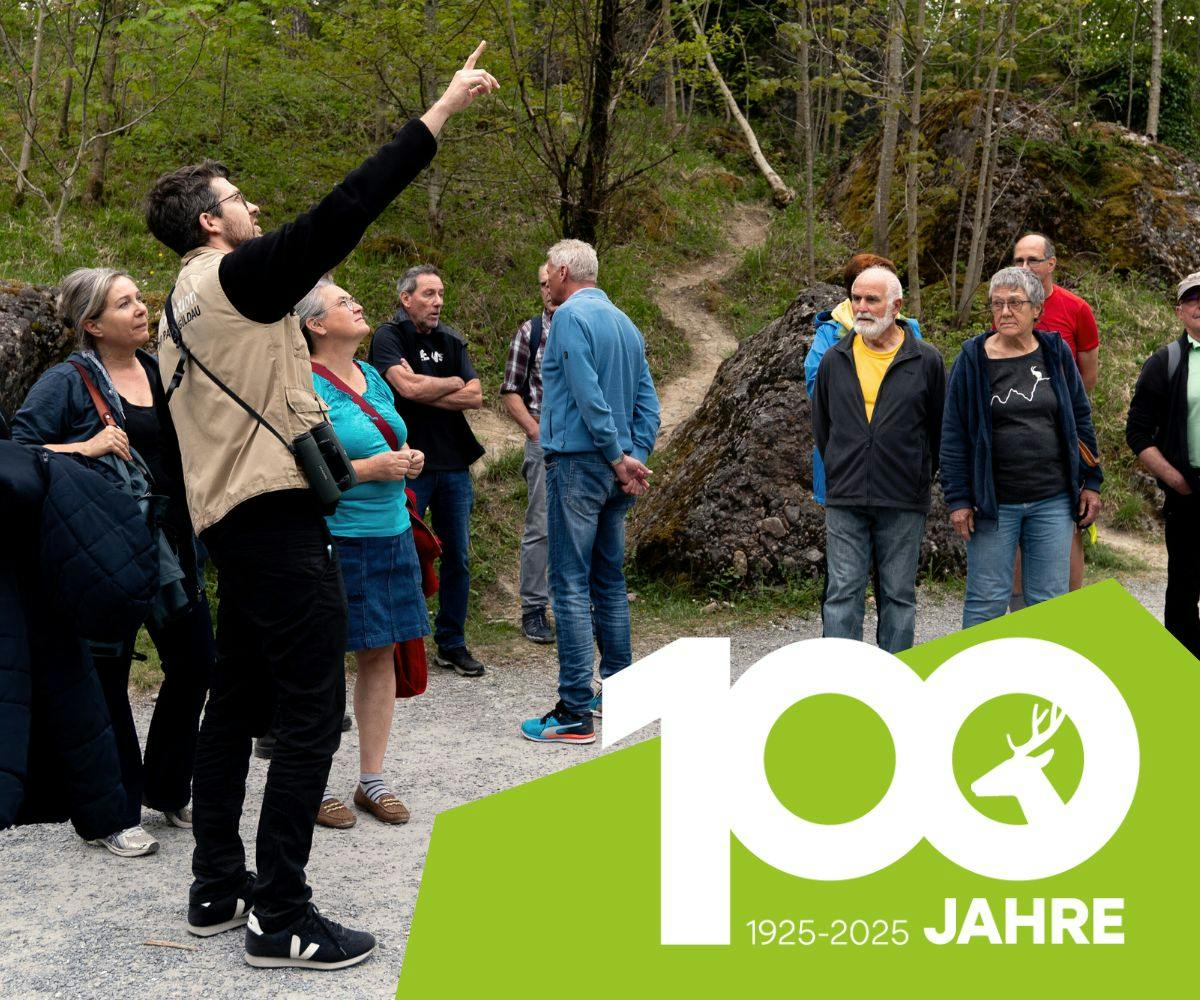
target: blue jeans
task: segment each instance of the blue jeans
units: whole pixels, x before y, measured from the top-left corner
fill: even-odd
[[[547,522],[549,539],[549,588],[556,621],[559,668],[559,698],[567,712],[585,714],[593,695],[594,644],[600,648],[600,675],[603,680],[632,663],[631,632],[627,592],[623,572],[625,519],[634,499],[622,492],[607,461],[598,452],[551,456],[546,459]]]
[[[431,515],[431,526],[440,540],[442,548],[439,564],[439,609],[435,619],[434,638],[439,649],[447,650],[465,647],[465,629],[470,589],[470,578],[468,558],[470,516],[473,504],[473,489],[469,469],[446,471],[426,471],[408,484],[416,496],[416,510],[424,521],[427,508]]]
[[[963,629],[1005,615],[1012,589],[1015,554],[1019,544],[1022,555],[1022,588],[1025,604],[1029,606],[1067,593],[1069,588],[1071,544],[1075,528],[1070,495],[1065,492],[1043,500],[1016,504],[999,504],[997,521],[976,521],[975,529],[967,546],[968,566],[963,618]]]
[[[897,652],[912,647],[915,623],[916,577],[926,515],[918,511],[872,506],[826,506],[826,591],[823,606],[823,636],[862,640],[866,583],[872,567],[872,554],[877,571],[878,646],[889,652]]]

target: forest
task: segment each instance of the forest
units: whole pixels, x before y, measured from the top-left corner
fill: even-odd
[[[510,333],[536,302],[533,274],[549,243],[563,235],[595,241],[602,257],[601,283],[645,331],[654,375],[662,379],[687,363],[688,346],[660,313],[650,291],[662,270],[711,256],[726,245],[726,221],[739,201],[770,205],[773,216],[765,245],[748,252],[732,278],[708,288],[705,300],[741,338],[781,312],[800,286],[834,278],[847,254],[867,248],[894,258],[907,288],[906,312],[919,316],[948,360],[982,315],[980,284],[1002,262],[1017,227],[1051,231],[1062,259],[1061,278],[1094,299],[1106,340],[1095,404],[1102,438],[1118,469],[1110,511],[1127,528],[1146,525],[1151,495],[1121,451],[1119,425],[1137,367],[1173,322],[1164,289],[1198,263],[1186,259],[1200,229],[1197,183],[1200,0],[865,0],[342,0],[6,0],[0,17],[0,281],[52,284],[75,265],[110,264],[131,271],[154,308],[170,286],[176,266],[146,232],[139,203],[159,172],[207,157],[224,162],[273,227],[309,205],[406,120],[422,112],[481,38],[490,46],[480,62],[501,81],[501,91],[449,125],[434,163],[373,228],[338,273],[377,323],[389,314],[395,277],[413,262],[433,260],[447,275],[447,319],[466,331],[492,403]]]

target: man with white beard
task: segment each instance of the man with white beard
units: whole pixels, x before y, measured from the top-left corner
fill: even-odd
[[[892,653],[911,647],[914,633],[916,575],[925,520],[930,508],[930,487],[937,470],[945,386],[945,368],[938,350],[915,337],[907,321],[898,319],[904,294],[896,274],[874,266],[862,272],[854,282],[850,299],[855,313],[854,330],[828,350],[819,367],[811,403],[814,441],[824,459],[826,474],[826,594],[823,606],[823,636],[862,639],[866,587],[873,556],[878,568],[878,643]]]

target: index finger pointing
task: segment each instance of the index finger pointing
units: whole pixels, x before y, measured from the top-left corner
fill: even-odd
[[[477,60],[486,48],[488,42],[482,40],[472,54],[467,58],[463,68],[469,70],[474,68]]]

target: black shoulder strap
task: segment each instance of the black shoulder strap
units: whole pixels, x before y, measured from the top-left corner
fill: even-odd
[[[528,401],[528,391],[531,380],[531,375],[543,334],[543,318],[541,314],[531,319],[531,324],[528,359],[524,378],[522,384],[522,397]]]
[[[249,416],[281,442],[290,454],[294,454],[294,449],[276,429],[201,362],[184,343],[181,331],[175,319],[172,300],[174,288],[173,286],[166,296],[165,313],[171,338],[180,352],[180,358],[164,397],[168,402],[184,377],[186,362],[190,360],[221,390],[246,412]]]
[[[1168,347],[1167,353],[1168,365],[1168,382],[1172,381],[1180,363],[1182,354],[1181,344],[1177,339],[1171,341]]]

